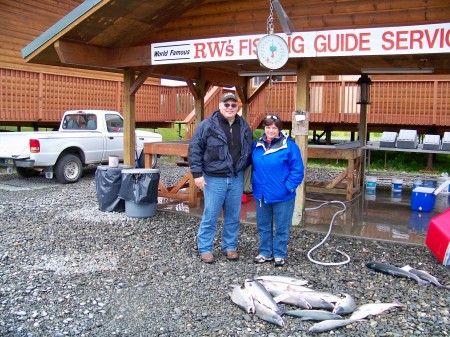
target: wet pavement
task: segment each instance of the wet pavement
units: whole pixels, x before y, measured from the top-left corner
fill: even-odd
[[[301,226],[308,231],[323,233],[328,233],[334,213],[343,209],[343,205],[335,203],[325,205],[319,209],[315,209],[324,202],[336,200],[344,203],[346,208],[345,212],[334,220],[331,231],[332,235],[340,235],[421,245],[425,245],[425,241],[428,227],[432,218],[450,208],[450,194],[441,192],[436,198],[433,209],[428,212],[412,210],[411,203],[411,189],[404,189],[400,192],[393,192],[387,188],[378,188],[374,190],[367,190],[362,194],[355,197],[352,201],[346,202],[343,197],[336,195],[323,195],[307,194],[307,200]],[[189,207],[186,202],[175,201],[163,198],[159,198],[157,209],[171,212],[184,213],[201,217],[203,210],[202,198],[198,207]],[[256,224],[255,200],[251,195],[243,198],[241,213],[241,222],[251,224]],[[428,207],[428,201],[420,199],[419,204],[424,203]]]

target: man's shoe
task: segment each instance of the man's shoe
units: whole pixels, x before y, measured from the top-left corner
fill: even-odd
[[[205,263],[213,263],[215,262],[214,257],[212,253],[206,253],[204,254],[200,254],[201,261]]]
[[[234,261],[239,259],[239,256],[237,252],[233,250],[230,250],[225,253],[226,254],[226,258],[231,261]]]

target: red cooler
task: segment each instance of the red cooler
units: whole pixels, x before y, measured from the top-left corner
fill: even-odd
[[[444,265],[449,266],[450,264],[450,208],[444,212],[432,218],[429,225],[425,242],[427,246],[434,254]]]

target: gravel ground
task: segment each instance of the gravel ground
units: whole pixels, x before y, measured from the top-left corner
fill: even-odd
[[[229,284],[243,284],[245,279],[260,275],[284,275],[306,279],[314,289],[337,293],[350,293],[358,304],[399,301],[408,307],[378,315],[319,336],[450,336],[450,292],[430,285],[420,287],[415,281],[377,273],[364,266],[369,261],[387,262],[399,266],[408,264],[418,269],[428,270],[445,284],[450,285],[449,269],[440,264],[427,247],[331,236],[323,248],[316,253],[315,258],[331,261],[336,258],[331,249],[337,247],[350,255],[351,263],[337,267],[324,267],[312,263],[306,258],[307,251],[323,239],[323,235],[306,232],[300,228],[294,228],[290,239],[288,265],[278,270],[270,264],[256,265],[251,260],[258,252],[258,237],[255,225],[242,225],[239,248],[241,259],[230,263],[216,249],[217,263],[209,266],[200,262],[195,247],[199,218],[158,211],[154,217],[145,219],[127,217],[124,213],[102,212],[98,210],[93,169],[87,172],[78,184],[61,185],[42,177],[20,180],[14,175],[0,175],[0,336],[308,336],[312,322],[285,316],[286,327],[281,328],[242,311],[228,298]],[[174,179],[176,169],[161,166],[161,179]]]

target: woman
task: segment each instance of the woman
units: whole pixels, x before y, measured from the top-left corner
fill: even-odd
[[[268,115],[262,122],[264,133],[260,139],[254,142],[252,150],[253,168],[252,182],[253,186],[253,195],[256,200],[256,219],[260,242],[259,254],[254,259],[254,263],[262,263],[270,261],[274,261],[276,267],[282,267],[285,263],[285,259],[287,255],[287,248],[295,203],[296,189],[303,181],[304,173],[304,166],[299,148],[295,142],[282,132],[282,121],[277,115]]]

